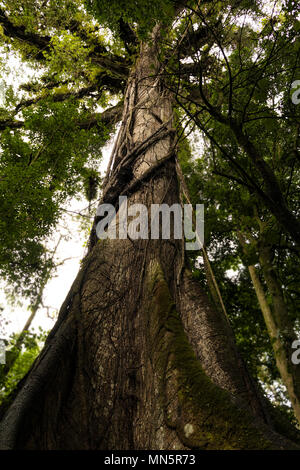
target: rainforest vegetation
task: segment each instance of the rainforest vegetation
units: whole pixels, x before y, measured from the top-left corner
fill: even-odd
[[[300,212],[300,19],[298,1],[204,0],[0,0],[0,275],[11,298],[28,300],[31,314],[22,332],[16,331],[7,343],[6,364],[0,365],[0,449],[300,449]],[[185,240],[97,239],[97,204],[112,204],[118,210],[118,196],[127,196],[130,204],[204,204],[205,234],[203,247],[196,251],[185,250]],[[86,252],[77,275],[51,331],[35,333],[29,328],[37,310],[41,307],[44,289],[56,272],[56,259],[48,244],[50,236],[59,232],[62,215],[73,199],[86,201],[83,226],[87,232]],[[22,65],[16,87],[8,82],[7,61]],[[105,177],[100,172],[104,146],[111,145],[111,156]],[[7,307],[0,320],[10,319]]]

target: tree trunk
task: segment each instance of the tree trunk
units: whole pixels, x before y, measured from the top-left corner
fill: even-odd
[[[275,351],[275,344],[281,347],[277,350],[279,362],[277,365],[282,377],[283,381],[286,386],[294,411],[296,417],[300,424],[300,370],[298,366],[292,363],[291,359],[293,352],[292,344],[297,338],[289,314],[284,297],[283,291],[272,261],[273,257],[271,246],[267,244],[263,244],[259,246],[259,258],[268,290],[272,298],[274,333],[276,332],[276,341],[273,346]],[[277,364],[277,356],[276,361]]]
[[[263,286],[260,280],[255,265],[248,265],[248,269],[261,311],[264,319],[274,352],[275,361],[283,383],[286,387],[296,418],[300,422],[300,370],[296,365],[292,364],[291,357],[293,352],[292,345],[297,338],[294,331],[283,296],[282,290],[272,263],[272,253],[271,247],[265,240],[265,235],[262,235],[258,242],[259,260],[263,274],[272,302],[268,303]],[[247,247],[243,234],[238,231],[238,238],[245,255],[247,255]],[[258,223],[262,226],[262,222]]]
[[[249,272],[265,322],[272,345],[277,367],[283,382],[287,389],[288,394],[292,404],[296,418],[300,421],[299,391],[298,378],[299,373],[297,367],[291,363],[292,350],[291,347],[293,340],[295,336],[293,332],[292,335],[290,344],[285,342],[284,339],[280,333],[280,329],[275,319],[272,311],[267,301],[263,287],[257,274],[255,266],[248,266]]]
[[[121,239],[97,241],[94,228],[91,238],[90,250],[60,312],[57,323],[47,339],[45,347],[29,373],[19,386],[17,394],[2,420],[0,428],[0,449],[90,449],[265,449],[298,448],[295,444],[275,432],[262,400],[236,349],[232,332],[223,314],[211,308],[199,285],[192,277],[186,265],[182,242],[178,240],[143,240]],[[156,27],[151,45],[142,45],[140,56],[128,82],[123,119],[116,145],[110,175],[103,193],[103,202],[117,205],[118,195],[128,195],[128,206],[134,203],[171,205],[180,201],[176,171],[172,103],[172,97],[164,87],[156,46],[159,31]]]

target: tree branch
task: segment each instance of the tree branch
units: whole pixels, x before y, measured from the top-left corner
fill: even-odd
[[[97,83],[92,84],[86,87],[84,87],[75,92],[71,91],[63,93],[58,92],[52,95],[48,95],[52,98],[53,102],[62,102],[70,98],[75,98],[80,99],[92,93],[98,91],[101,95],[102,89],[106,89],[114,93],[118,92],[123,89],[123,85],[122,80],[113,77],[109,75],[104,72],[98,75],[97,79]],[[15,109],[16,115],[22,108],[32,106],[30,105],[35,104],[45,98],[45,96],[41,96],[31,99],[22,101],[17,105]],[[49,86],[47,86],[42,89],[49,89]]]
[[[39,61],[45,61],[44,51],[50,52],[52,48],[51,43],[51,36],[44,36],[26,31],[25,26],[18,26],[13,24],[13,23],[6,14],[4,10],[0,8],[0,25],[3,27],[4,33],[7,37],[12,38],[36,47],[38,50],[34,58]],[[124,78],[128,78],[129,68],[129,62],[123,57],[111,54],[107,51],[105,47],[96,42],[93,51],[89,54],[92,61],[105,69],[109,70],[118,76]],[[79,22],[73,22],[71,29],[74,33],[74,28],[80,37],[87,42],[91,40],[80,27]]]
[[[106,125],[113,125],[117,123],[121,119],[123,107],[123,103],[121,100],[117,105],[110,108],[101,113],[94,113],[91,117],[77,123],[78,127],[81,129],[89,129],[95,126],[100,122]],[[8,119],[6,120],[0,121],[0,132],[7,128],[14,129],[19,129],[24,127],[25,123],[23,120],[16,120]]]
[[[78,123],[79,129],[89,129],[97,125],[100,121],[106,125],[112,125],[116,123],[121,120],[123,108],[123,103],[121,100],[117,105],[107,109],[102,113],[96,113],[89,118],[82,122]]]
[[[41,36],[37,34],[27,32],[25,26],[17,26],[12,23],[5,13],[3,9],[0,8],[0,25],[2,25],[4,32],[4,34],[8,37],[24,41],[29,44],[38,48],[40,50],[35,57],[38,60],[45,60],[44,56],[43,51],[49,51],[50,49],[51,37],[47,36]]]

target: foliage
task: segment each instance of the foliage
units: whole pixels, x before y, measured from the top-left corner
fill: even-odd
[[[156,22],[161,21],[168,25],[174,14],[174,1],[168,0],[162,2],[158,0],[143,0],[138,2],[138,9],[136,1],[132,0],[110,1],[104,0],[87,0],[86,2],[88,9],[94,13],[99,20],[99,21],[108,25],[115,31],[119,32],[121,18],[125,22],[135,26],[136,24],[138,34],[143,38],[149,33],[151,32]]]
[[[13,391],[19,382],[27,373],[41,349],[48,334],[49,333],[40,327],[38,332],[30,331],[25,332],[23,339],[23,343],[21,352],[15,348],[16,343],[18,339],[19,334],[12,334],[7,342],[6,353],[6,361],[14,360],[14,364],[7,374],[4,373],[5,365],[0,365],[0,406]]]
[[[97,133],[78,128],[78,121],[85,118],[86,111],[78,109],[78,104],[70,100],[66,103],[54,103],[46,99],[40,101],[35,108],[24,111],[26,122],[25,129],[12,131],[6,129],[1,136],[2,155],[0,165],[1,180],[0,198],[1,202],[0,207],[1,218],[0,229],[1,244],[0,255],[1,273],[12,283],[18,284],[19,277],[24,276],[25,294],[35,289],[36,278],[41,278],[49,267],[44,258],[45,251],[42,243],[51,233],[60,216],[62,205],[81,190],[85,191],[85,173],[94,160],[101,158],[101,147],[110,135],[106,129],[97,128]]]

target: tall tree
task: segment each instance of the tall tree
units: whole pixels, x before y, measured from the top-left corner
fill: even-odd
[[[232,330],[222,310],[212,308],[199,283],[193,278],[186,256],[184,242],[172,236],[170,240],[116,239],[98,240],[96,234],[97,217],[91,232],[88,254],[60,311],[57,323],[48,337],[44,348],[3,413],[0,427],[1,449],[270,449],[298,448],[299,438],[296,431],[278,421],[250,375],[237,350]],[[35,176],[33,169],[44,170],[45,178],[39,190],[52,202],[53,214],[41,214],[46,226],[53,226],[58,211],[57,196],[65,196],[64,180],[71,184],[82,173],[87,158],[77,159],[76,131],[89,128],[99,122],[114,123],[122,106],[122,121],[102,191],[101,203],[112,204],[118,208],[119,195],[128,196],[128,204],[143,203],[149,210],[151,205],[180,203],[180,188],[177,171],[178,135],[175,116],[176,95],[168,82],[168,66],[188,32],[186,21],[195,9],[208,17],[212,14],[210,1],[198,3],[144,1],[137,7],[136,2],[89,2],[89,7],[99,22],[92,21],[80,1],[52,2],[10,2],[6,12],[0,11],[3,34],[28,58],[48,67],[41,90],[40,81],[27,87],[33,97],[21,101],[1,123],[5,131],[6,155],[30,169],[26,177]],[[96,115],[90,100],[104,91],[116,94],[125,91],[122,103]],[[104,42],[100,24],[109,25],[118,40],[111,44]],[[31,153],[32,142],[24,142],[22,131],[36,137],[39,150]],[[248,2],[222,2],[225,13],[228,8],[248,8]],[[70,160],[66,158],[66,146],[59,151],[53,130],[57,132],[61,143],[71,146]],[[57,119],[57,109],[64,126],[53,127]],[[53,121],[52,126],[40,121],[42,115]],[[28,121],[12,116],[21,110]],[[4,171],[3,182],[8,182],[8,171]],[[67,120],[63,114],[73,105]],[[34,225],[26,232],[29,241]]]

